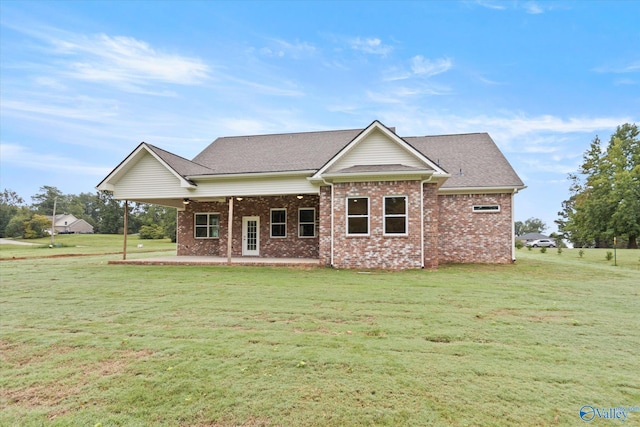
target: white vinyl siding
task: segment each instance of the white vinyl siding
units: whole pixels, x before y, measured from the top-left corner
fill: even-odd
[[[253,196],[282,195],[315,194],[319,194],[319,187],[310,183],[306,176],[288,176],[284,177],[260,178],[256,177],[252,179],[242,178],[233,179],[199,180],[197,182],[198,188],[190,194],[195,198],[201,194],[207,197],[224,197],[231,194],[238,195],[244,195],[248,194]]]
[[[374,131],[373,133],[361,141],[332,166],[328,172],[334,172],[354,166],[363,165],[379,165],[400,164],[424,169],[426,165],[405,149],[395,142],[391,140],[380,131]]]
[[[176,197],[188,197],[190,194],[187,189],[181,187],[181,181],[163,165],[150,154],[146,154],[117,182],[114,193],[114,198],[119,199],[153,198]]]

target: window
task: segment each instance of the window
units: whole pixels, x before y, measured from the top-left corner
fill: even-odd
[[[220,215],[216,213],[195,213],[195,238],[219,238],[220,219]]]
[[[271,209],[271,237],[275,237],[279,238],[286,237],[286,209]]]
[[[367,235],[369,232],[369,199],[365,197],[349,197],[347,200],[347,235]]]
[[[498,205],[474,205],[473,208],[473,212],[478,213],[479,213],[500,212],[500,206]]]
[[[407,196],[388,196],[384,198],[384,234],[401,235],[407,234]]]
[[[315,237],[315,208],[300,208],[299,211],[299,221],[298,219],[299,227],[299,237]]]

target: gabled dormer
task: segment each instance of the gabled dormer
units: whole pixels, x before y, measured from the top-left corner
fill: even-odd
[[[376,120],[359,134],[348,144],[334,156],[319,170],[310,179],[314,181],[328,180],[336,182],[345,181],[357,181],[378,180],[382,181],[406,179],[432,180],[444,182],[449,175],[444,170],[405,141],[392,130]]]

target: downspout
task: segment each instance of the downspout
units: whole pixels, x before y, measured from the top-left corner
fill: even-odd
[[[511,246],[512,258],[512,262],[516,262],[515,249],[515,232],[514,211],[514,202],[516,190],[514,188],[514,190],[511,195],[511,226],[512,224],[511,231]]]
[[[330,245],[330,266],[333,267],[334,265],[334,205],[333,207],[334,201],[334,187],[333,183],[328,183],[323,177],[323,184],[330,186],[331,190],[331,223],[330,230],[331,228]]]
[[[420,186],[420,192],[421,198],[420,196],[421,226],[421,268],[424,269],[425,265],[424,261],[425,251],[424,244],[425,246],[424,231],[424,220],[425,222],[424,213],[424,184],[430,182],[433,176],[432,175],[427,179],[421,181]]]

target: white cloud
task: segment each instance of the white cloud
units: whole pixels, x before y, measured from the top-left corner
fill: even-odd
[[[449,70],[453,65],[451,58],[442,58],[433,60],[425,59],[421,54],[416,56],[411,59],[411,69],[414,74],[428,77],[443,73]]]
[[[383,44],[379,38],[362,38],[358,37],[349,41],[350,47],[355,50],[363,52],[368,54],[372,54],[384,56],[390,53],[393,49],[393,47],[388,45]]]
[[[75,174],[85,176],[87,175],[99,177],[105,176],[113,168],[107,167],[103,167],[80,162],[75,158],[66,157],[48,153],[38,153],[27,147],[16,144],[8,144],[4,143],[0,145],[0,157],[5,164],[12,164],[31,169],[40,170],[49,172],[54,171],[64,172],[66,174]]]
[[[538,4],[535,2],[531,1],[529,2],[525,2],[523,6],[527,13],[532,14],[539,14],[544,13],[544,9]]]
[[[164,52],[154,48],[146,42],[125,36],[110,36],[105,34],[83,35],[60,30],[55,28],[34,26],[27,28],[12,28],[27,35],[40,40],[49,46],[38,46],[41,62],[37,67],[32,66],[31,71],[35,74],[40,74],[35,81],[41,85],[56,86],[59,90],[67,86],[66,78],[114,85],[125,91],[162,95],[171,94],[165,91],[142,89],[157,84],[196,85],[210,77],[211,71],[210,67],[198,58]]]
[[[502,10],[506,9],[506,6],[501,1],[500,3],[495,1],[485,0],[477,0],[476,3],[480,6],[491,9],[498,10]]]
[[[625,65],[620,65],[616,66],[612,65],[607,65],[594,68],[593,71],[600,73],[614,73],[618,74],[640,72],[640,60],[629,63],[629,64]]]
[[[316,51],[316,47],[310,43],[297,41],[291,42],[281,39],[273,38],[268,40],[270,41],[270,46],[262,47],[259,52],[264,56],[281,58],[287,56],[296,59],[313,55]]]
[[[393,66],[385,71],[383,79],[385,81],[395,81],[404,80],[416,77],[428,78],[445,72],[453,67],[453,60],[449,58],[441,58],[431,59],[425,58],[421,55],[416,55],[410,59],[409,70],[398,66]]]

